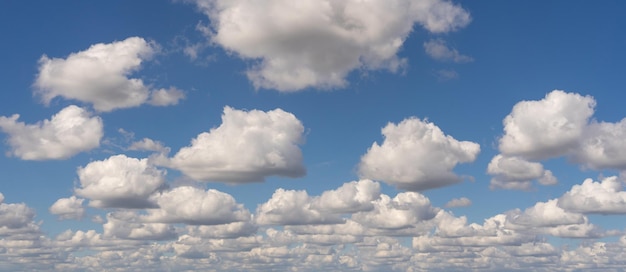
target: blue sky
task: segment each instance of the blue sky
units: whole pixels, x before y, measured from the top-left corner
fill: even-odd
[[[601,6],[584,1],[381,1],[191,0],[187,1],[133,1],[81,2],[7,1],[0,3],[0,64],[4,91],[0,92],[0,136],[3,140],[0,173],[0,271],[198,270],[203,271],[317,271],[325,269],[347,271],[465,271],[469,268],[491,271],[624,270],[626,194],[622,189],[626,173],[626,126],[622,89],[626,40],[622,1],[604,1]]]

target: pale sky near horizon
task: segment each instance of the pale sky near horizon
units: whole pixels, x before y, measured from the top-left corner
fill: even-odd
[[[0,271],[468,271],[621,271],[626,269],[626,126],[623,85],[626,62],[625,2],[619,1],[572,1],[318,0],[255,0],[114,1],[0,1],[0,64],[3,85],[0,100]]]

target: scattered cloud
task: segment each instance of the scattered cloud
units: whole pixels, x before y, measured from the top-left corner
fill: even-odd
[[[472,201],[469,199],[465,197],[460,197],[462,198],[455,198],[446,203],[444,207],[448,208],[463,207],[467,207],[472,205]]]
[[[169,153],[170,150],[169,147],[164,146],[161,142],[153,140],[149,138],[143,138],[142,140],[138,141],[132,142],[128,148],[128,150],[141,151],[150,151],[162,153]]]
[[[194,180],[203,181],[215,181],[232,183],[262,182],[266,177],[274,175],[292,177],[299,177],[304,175],[306,171],[302,163],[302,154],[298,146],[304,142],[304,128],[300,121],[292,114],[279,109],[266,112],[257,110],[245,111],[225,107],[222,117],[222,124],[218,127],[198,135],[192,142],[190,146],[181,148],[169,162],[169,166],[179,170]]]
[[[0,130],[6,133],[9,137],[7,142],[11,148],[10,154],[24,160],[57,160],[69,158],[81,152],[88,151],[97,147],[100,145],[100,141],[103,136],[103,123],[100,117],[93,116],[86,110],[76,106],[72,105],[63,109],[49,119],[33,124],[26,124],[22,122],[18,122],[19,114],[15,114],[10,117],[0,116]]]
[[[85,214],[85,210],[83,204],[84,199],[78,198],[75,196],[70,196],[72,197],[58,199],[49,209],[50,213],[58,216],[60,220],[73,219],[79,219],[83,218]]]
[[[424,43],[424,48],[427,54],[432,58],[436,60],[441,61],[460,63],[472,62],[473,58],[459,53],[457,49],[450,48],[443,39],[432,39]]]
[[[107,44],[101,43],[93,45],[86,50],[71,54],[66,58],[50,58],[44,54],[39,61],[39,72],[34,84],[35,92],[41,99],[44,104],[49,104],[56,96],[92,104],[95,110],[105,112],[123,108],[135,107],[145,103],[160,106],[177,104],[180,99],[184,98],[183,92],[173,87],[166,89],[155,89],[145,84],[140,78],[128,78],[132,73],[140,70],[142,62],[150,60],[159,50],[158,45],[138,37],[131,37],[122,41],[118,41]]]
[[[460,182],[461,178],[451,171],[459,163],[473,162],[480,151],[480,145],[467,141],[459,141],[450,136],[443,133],[440,128],[430,122],[421,120],[413,117],[404,120],[398,124],[390,123],[381,130],[385,139],[381,145],[375,142],[361,159],[358,170],[360,177],[382,181],[402,189],[413,191],[418,191],[451,185]]]
[[[518,157],[509,157],[498,154],[490,162],[487,169],[487,173],[493,176],[491,183],[491,188],[518,189],[527,190],[531,188],[531,184],[533,180],[537,180],[541,185],[553,185],[557,183],[557,179],[552,174],[551,170],[545,170],[542,164],[535,162],[530,162]]]
[[[453,80],[459,78],[459,75],[455,70],[451,69],[442,69],[434,72],[434,74],[440,82],[441,81],[446,81]]]
[[[196,4],[211,22],[211,26],[204,28],[212,42],[242,59],[257,61],[246,73],[249,79],[256,88],[273,89],[285,92],[297,91],[311,87],[316,88],[339,88],[348,85],[346,78],[351,71],[358,69],[372,70],[385,69],[395,72],[405,65],[406,59],[398,58],[397,54],[416,23],[433,33],[445,33],[465,27],[471,20],[470,13],[460,6],[447,1],[439,0],[416,2],[407,0],[381,1],[315,1],[311,0],[295,2],[284,0],[273,0],[260,4],[253,1],[205,0],[194,0]]]

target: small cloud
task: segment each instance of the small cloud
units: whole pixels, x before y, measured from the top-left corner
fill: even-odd
[[[462,198],[456,198],[451,200],[445,204],[446,209],[447,208],[462,207],[466,207],[472,205],[472,204],[471,200],[465,197],[460,197]]]
[[[448,47],[446,43],[441,39],[432,39],[424,43],[424,47],[427,54],[432,58],[439,61],[459,63],[463,63],[472,62],[474,58],[459,53],[456,49]]]
[[[435,75],[439,81],[446,81],[453,80],[459,78],[459,75],[455,70],[451,69],[442,69],[434,72]]]

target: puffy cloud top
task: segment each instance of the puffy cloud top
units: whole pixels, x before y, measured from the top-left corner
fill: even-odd
[[[85,210],[82,204],[84,200],[75,196],[70,196],[72,197],[58,199],[49,209],[50,213],[57,215],[61,220],[68,219],[79,219],[83,217],[85,213]]]
[[[355,69],[377,69],[384,68],[395,71],[407,61],[397,57],[397,53],[416,23],[435,33],[449,32],[466,26],[471,20],[468,12],[459,6],[444,0],[415,1],[407,0],[346,1],[312,0],[291,1],[287,0],[275,0],[259,2],[248,0],[195,0],[196,5],[210,18],[212,24],[211,29],[205,29],[213,42],[245,59],[259,60],[259,63],[247,72],[248,77],[257,88],[275,89],[281,91],[296,91],[311,87],[332,88],[347,85],[345,78],[349,72]]]
[[[390,123],[381,130],[385,138],[383,144],[374,143],[368,151],[361,159],[359,166],[359,175],[364,178],[379,180],[406,190],[417,191],[445,186],[459,182],[462,179],[451,171],[459,163],[473,162],[480,151],[480,145],[467,141],[459,141],[450,136],[446,135],[435,124],[415,118],[408,118],[397,124]]]
[[[101,43],[93,45],[86,50],[70,54],[66,59],[56,58],[50,58],[44,54],[39,61],[39,73],[34,84],[37,93],[45,104],[49,104],[54,97],[62,97],[92,104],[97,111],[110,111],[121,108],[135,107],[147,102],[159,106],[175,104],[184,97],[183,93],[175,88],[153,90],[140,79],[127,77],[132,73],[140,69],[142,62],[151,59],[158,50],[158,46],[139,37],[131,37],[124,40],[107,44]]]
[[[87,151],[100,146],[100,140],[103,136],[103,124],[101,118],[97,117],[92,117],[90,113],[84,109],[73,105],[70,105],[53,116],[50,120],[46,120],[33,124],[26,124],[22,122],[18,122],[19,116],[18,114],[8,117],[0,116],[0,129],[9,135],[8,143],[12,149],[10,153],[24,160],[37,160],[66,159],[75,155],[80,152]]]
[[[236,110],[225,106],[220,126],[197,136],[192,142],[191,146],[181,148],[171,160],[170,165],[193,179],[201,181],[218,181],[230,183],[262,182],[265,177],[275,175],[291,177],[299,177],[305,175],[305,169],[302,163],[302,155],[298,145],[302,143],[304,128],[300,121],[292,114],[279,109],[266,112],[257,110],[247,111]]]
[[[503,121],[505,133],[499,142],[499,150],[506,155],[517,155],[529,159],[544,159],[564,155],[576,148],[590,117],[594,114],[595,101],[592,97],[556,90],[547,94],[544,99],[537,101],[523,101],[516,104],[511,112]]]
[[[165,180],[165,171],[148,164],[148,159],[141,159],[131,158],[124,155],[116,155],[104,160],[92,162],[85,166],[78,169],[78,174],[81,187],[74,190],[76,194],[90,199],[89,205],[94,207],[105,208],[117,207],[118,208],[143,208],[153,206],[148,200],[149,196],[164,184]]]

